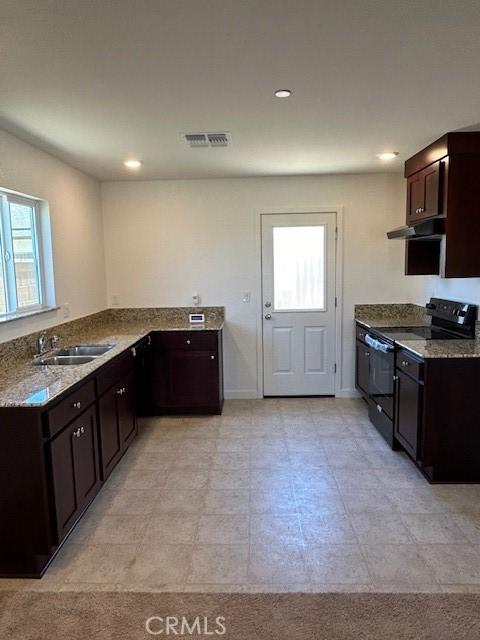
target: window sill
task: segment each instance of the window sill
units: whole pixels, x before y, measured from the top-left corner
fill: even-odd
[[[2,324],[25,318],[27,318],[54,311],[58,310],[61,307],[55,306],[50,307],[46,307],[29,311],[8,314],[0,315],[0,324]]]

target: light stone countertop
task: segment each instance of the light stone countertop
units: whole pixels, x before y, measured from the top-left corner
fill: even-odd
[[[146,319],[138,321],[117,322],[113,325],[109,324],[93,327],[88,331],[69,338],[68,342],[59,346],[68,346],[76,344],[114,344],[115,346],[103,355],[88,363],[77,365],[34,365],[31,358],[10,362],[2,368],[0,375],[0,407],[42,407],[62,394],[114,358],[133,346],[152,331],[200,331],[204,330],[221,331],[224,324],[223,319],[196,325],[180,320],[171,321],[159,319]]]

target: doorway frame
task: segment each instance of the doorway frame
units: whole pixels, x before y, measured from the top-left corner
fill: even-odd
[[[334,384],[334,397],[345,397],[349,396],[348,392],[342,393],[343,364],[342,359],[343,327],[343,242],[344,207],[337,205],[329,207],[324,206],[316,207],[279,208],[275,207],[270,210],[258,211],[256,217],[256,297],[257,301],[256,310],[257,378],[257,398],[263,398],[264,389],[263,342],[263,325],[262,321],[263,307],[262,274],[262,233],[261,224],[263,215],[334,213],[336,220],[336,227],[334,287],[337,304],[335,310],[335,354],[336,370]]]

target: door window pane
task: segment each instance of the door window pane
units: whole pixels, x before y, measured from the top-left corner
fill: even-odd
[[[325,225],[314,226],[274,227],[273,232],[274,303],[275,310],[320,310],[325,308]]]
[[[12,237],[13,256],[15,272],[17,303],[18,309],[39,304],[40,300],[39,282],[37,266],[37,255],[35,243],[34,210],[31,206],[10,201],[10,218]]]
[[[3,263],[3,259],[4,251],[1,240],[1,235],[0,238],[0,296],[0,314],[5,314],[7,311],[6,297],[5,282],[5,277]]]

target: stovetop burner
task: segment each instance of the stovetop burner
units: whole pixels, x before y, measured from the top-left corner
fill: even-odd
[[[386,337],[392,340],[441,340],[464,339],[469,337],[460,334],[452,333],[434,327],[426,326],[424,327],[399,327],[377,328],[375,329],[380,332]]]

